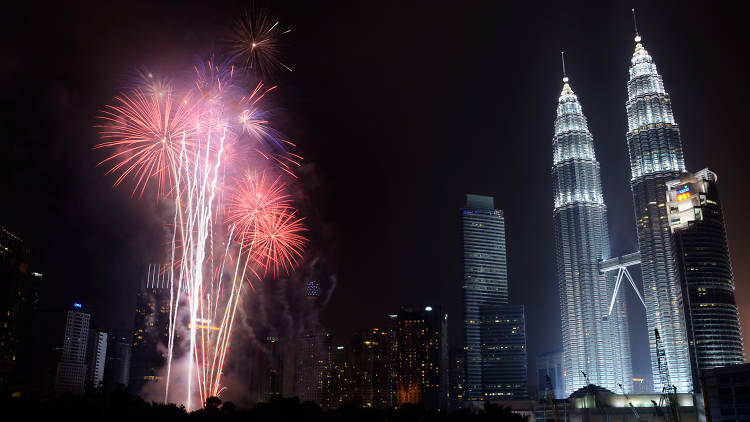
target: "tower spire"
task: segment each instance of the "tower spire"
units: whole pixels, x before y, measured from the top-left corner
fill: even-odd
[[[564,51],[561,51],[562,70],[563,76],[563,82],[566,83],[568,82],[568,78],[566,73],[564,57]]]
[[[635,37],[635,42],[640,42],[641,40],[641,38],[638,31],[635,10],[633,7],[631,10],[633,18],[634,28],[636,36]]]

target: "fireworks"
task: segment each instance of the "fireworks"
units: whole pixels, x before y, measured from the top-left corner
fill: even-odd
[[[303,222],[293,207],[285,182],[302,158],[288,150],[294,145],[282,137],[271,125],[263,106],[263,98],[276,87],[267,88],[260,82],[249,85],[247,73],[239,71],[231,61],[220,61],[213,58],[194,65],[195,78],[184,91],[145,71],[141,72],[135,87],[116,96],[114,102],[100,111],[98,128],[102,142],[93,148],[112,151],[99,165],[110,165],[107,174],[115,174],[115,187],[130,179],[139,198],[152,187],[158,199],[167,200],[174,205],[168,265],[163,276],[170,288],[171,298],[165,400],[169,402],[176,331],[187,330],[188,343],[187,394],[182,402],[190,409],[195,401],[218,395],[223,391],[222,372],[229,348],[233,321],[245,281],[291,272],[301,258],[307,242]],[[281,30],[262,19],[245,28],[255,44],[245,63],[255,70],[270,65],[277,50],[276,38]]]
[[[157,186],[158,197],[169,191],[176,177],[176,156],[182,152],[184,157],[191,162],[194,158],[194,139],[196,132],[194,121],[196,107],[188,94],[175,102],[173,90],[169,86],[166,92],[154,93],[146,93],[139,89],[134,89],[130,94],[122,93],[115,98],[115,105],[111,105],[102,110],[99,118],[104,123],[98,126],[102,142],[93,148],[115,148],[115,153],[104,160],[100,164],[112,164],[111,168],[106,174],[115,173],[119,174],[113,185],[117,186],[130,176],[135,180],[133,194],[137,192],[142,195],[150,181],[154,180]]]
[[[242,16],[238,18],[229,32],[227,39],[227,46],[231,59],[262,75],[267,75],[271,72],[280,68],[291,71],[293,70],[279,60],[279,52],[281,44],[281,37],[292,30],[282,28],[279,22],[271,19],[263,13],[249,13],[245,11]]]

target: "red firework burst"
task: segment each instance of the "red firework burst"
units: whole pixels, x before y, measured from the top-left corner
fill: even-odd
[[[106,106],[97,117],[105,123],[97,125],[102,142],[94,146],[94,149],[105,148],[114,148],[114,153],[98,164],[110,163],[112,167],[106,172],[118,174],[113,186],[119,186],[126,178],[131,177],[136,181],[132,194],[139,192],[139,198],[152,180],[157,184],[157,197],[170,192],[178,169],[180,156],[189,163],[194,159],[196,130],[193,117],[195,107],[189,96],[176,100],[171,88],[161,92],[145,93],[140,89],[134,89],[130,95],[122,93],[115,98],[115,104]]]
[[[270,215],[291,209],[291,197],[285,193],[285,185],[279,176],[274,179],[267,177],[266,172],[260,172],[251,171],[237,181],[236,186],[227,200],[226,222],[235,227],[236,238],[250,240],[254,238],[261,220],[265,219]]]
[[[303,224],[303,218],[297,218],[295,211],[284,211],[282,212],[274,213],[261,220],[255,235],[252,253],[252,260],[264,275],[271,274],[276,277],[282,269],[289,274],[302,256],[303,249],[307,242],[306,237],[302,234],[308,230]]]
[[[253,268],[261,271],[264,276],[270,273],[275,277],[281,270],[290,271],[301,256],[306,240],[302,234],[306,229],[292,207],[290,196],[285,193],[285,185],[280,177],[269,178],[266,173],[250,172],[237,183],[237,187],[227,200],[226,222],[235,227],[235,238],[242,241],[243,247],[247,252]]]

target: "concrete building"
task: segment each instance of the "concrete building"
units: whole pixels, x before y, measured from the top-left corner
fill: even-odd
[[[295,356],[296,362],[294,395],[302,401],[312,401],[323,407],[330,407],[331,403],[330,379],[331,373],[332,355],[331,334],[322,329],[311,329],[303,332],[296,342],[296,349]]]
[[[61,358],[58,363],[55,387],[56,393],[65,393],[80,394],[84,393],[87,371],[87,349],[89,338],[89,327],[91,319],[90,313],[84,309],[80,303],[75,303],[67,313]]]
[[[446,410],[448,403],[448,367],[447,316],[438,306],[426,306],[421,309],[414,310],[402,307],[398,314],[398,376],[397,399],[398,404],[410,403],[423,405],[429,408]]]
[[[104,376],[106,361],[108,341],[108,333],[102,331],[97,329],[89,329],[89,340],[87,348],[87,376],[86,383],[94,387],[103,387]]]

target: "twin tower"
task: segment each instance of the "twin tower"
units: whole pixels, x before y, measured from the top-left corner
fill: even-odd
[[[616,282],[613,272],[602,272],[600,262],[610,258],[606,205],[603,200],[599,163],[596,159],[593,140],[579,101],[571,88],[568,78],[564,76],[554,129],[553,148],[554,239],[560,299],[566,396],[591,382],[617,393],[630,392],[632,383],[631,354],[624,295],[620,294],[612,303]],[[636,36],[627,85],[628,97],[626,105],[628,128],[626,136],[630,158],[632,191],[638,237],[653,379],[657,385],[660,377],[654,328],[659,330],[672,383],[682,392],[693,391],[688,334],[685,319],[679,272],[673,253],[667,204],[667,182],[682,177],[686,172],[678,127],[674,119],[670,99],[652,58],[643,46],[640,36]]]

